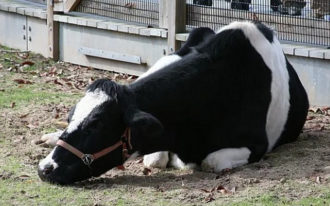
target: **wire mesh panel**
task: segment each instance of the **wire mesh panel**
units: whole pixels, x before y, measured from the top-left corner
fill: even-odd
[[[223,26],[228,24],[233,21],[242,20],[253,20],[260,21],[274,28],[278,33],[279,40],[294,42],[324,46],[330,47],[330,0],[245,0],[187,0],[187,27],[193,27],[206,26],[216,30]]]
[[[76,9],[76,11],[81,12],[94,14],[113,18],[123,20],[130,22],[140,23],[146,25],[154,26],[158,26],[159,20],[159,4],[158,0],[81,0],[81,2]]]

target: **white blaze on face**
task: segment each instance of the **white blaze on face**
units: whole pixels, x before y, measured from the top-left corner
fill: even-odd
[[[274,42],[270,43],[254,24],[250,22],[234,22],[229,25],[224,27],[217,32],[219,33],[225,30],[232,29],[241,29],[252,45],[260,55],[267,66],[271,71],[272,75],[271,86],[271,101],[268,110],[266,124],[266,131],[268,139],[268,152],[272,149],[276,142],[279,138],[283,131],[286,123],[289,111],[290,105],[289,80],[289,76],[288,71],[286,65],[286,60],[282,50],[282,48],[276,36],[273,37],[273,41]]]
[[[41,161],[40,161],[39,165],[39,169],[44,170],[47,164],[48,165],[53,165],[53,169],[55,169],[59,166],[58,165],[52,158],[53,155],[56,148],[56,147],[50,152],[52,153],[48,154],[46,158]]]
[[[86,92],[85,96],[79,101],[75,108],[75,110],[69,125],[66,130],[69,134],[70,133],[76,130],[78,127],[83,121],[93,110],[93,109],[107,101],[111,98],[104,92],[98,89],[94,90],[96,91],[90,92],[91,91]]]

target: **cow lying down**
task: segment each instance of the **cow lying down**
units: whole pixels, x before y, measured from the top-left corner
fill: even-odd
[[[188,164],[200,165],[205,170],[217,172],[227,168],[232,168],[260,160],[264,154],[281,144],[293,141],[297,138],[304,124],[308,108],[308,101],[306,93],[295,71],[284,55],[279,42],[271,29],[259,23],[251,22],[235,22],[224,27],[215,34],[208,29],[202,28],[193,31],[184,47],[175,54],[160,59],[151,70],[129,85],[121,85],[106,79],[97,80],[87,88],[86,94],[76,105],[69,116],[69,126],[62,132],[58,133],[59,139],[51,153],[39,163],[38,173],[42,180],[63,184],[67,184],[100,175],[110,169],[123,164],[130,154],[150,154],[144,157],[145,165],[165,165],[169,163],[168,152],[158,151],[169,151],[174,153],[172,160],[174,166],[181,168]]]

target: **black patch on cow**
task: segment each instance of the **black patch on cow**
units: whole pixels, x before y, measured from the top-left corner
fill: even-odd
[[[263,24],[259,23],[260,22],[255,22],[255,24],[258,29],[265,37],[270,43],[273,43],[274,34],[273,30],[272,30]]]
[[[114,82],[109,79],[99,79],[95,81],[87,88],[87,91],[92,92],[93,92],[97,89],[101,89],[100,90],[105,92],[108,95],[116,100],[117,98],[117,94],[120,87]]]
[[[201,27],[199,28],[193,29],[190,33],[188,38],[184,45],[175,53],[180,56],[182,56],[181,57],[186,55],[191,52],[191,48],[196,46],[204,42],[208,39],[215,35],[215,33],[212,29],[205,27]]]
[[[254,48],[240,29],[226,30],[215,35],[196,47],[195,51],[185,56],[180,60],[158,71],[139,81],[129,86],[135,94],[138,108],[155,116],[164,126],[163,137],[151,139],[143,145],[139,145],[137,149],[142,155],[157,151],[174,151],[185,162],[194,162],[198,164],[211,152],[224,148],[235,148],[246,147],[251,150],[250,162],[258,161],[266,152],[268,145],[265,127],[267,113],[271,98],[271,72],[260,55]]]

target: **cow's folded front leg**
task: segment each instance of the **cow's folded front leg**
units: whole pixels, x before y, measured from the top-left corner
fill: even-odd
[[[163,152],[157,152],[146,155],[144,155],[143,160],[144,165],[147,167],[165,168],[166,168],[167,165],[169,160],[169,152],[165,151],[161,151]]]
[[[176,169],[182,169],[180,170],[187,169],[194,169],[196,168],[196,164],[194,163],[185,163],[179,158],[177,154],[173,153],[171,153],[170,155],[171,159],[170,157],[170,163],[169,163],[171,167],[174,167]]]
[[[53,147],[56,146],[56,143],[61,135],[62,135],[63,131],[61,130],[57,130],[56,132],[52,133],[45,134],[41,137],[41,141],[45,142],[48,145]]]

